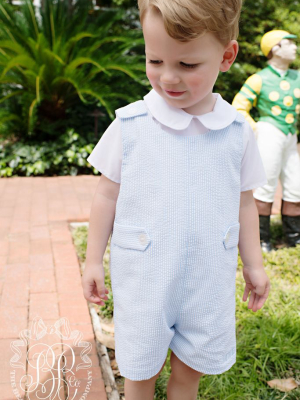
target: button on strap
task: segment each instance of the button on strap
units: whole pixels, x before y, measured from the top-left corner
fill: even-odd
[[[139,100],[137,101],[129,104],[116,110],[115,112],[117,117],[123,119],[135,117],[141,115],[147,114],[147,110],[146,105],[145,105],[143,100]]]

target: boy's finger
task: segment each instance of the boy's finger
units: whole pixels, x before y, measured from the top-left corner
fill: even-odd
[[[94,291],[94,294],[99,296],[100,298],[105,297],[106,297],[107,290],[104,286],[103,288],[103,282],[96,280],[95,283],[93,293]]]
[[[270,288],[270,286],[269,282],[268,282],[265,288],[264,294],[261,296],[259,296],[259,299],[257,307],[261,308],[265,302],[268,296]]]
[[[251,291],[250,298],[248,304],[248,308],[250,309],[252,308],[255,297],[255,295],[254,291]]]
[[[260,296],[256,294],[255,293],[255,298],[254,303],[252,309],[255,313],[259,308],[259,304]]]
[[[102,300],[98,294],[97,292],[93,292],[92,294],[91,292],[90,298],[94,300],[98,301]]]
[[[251,310],[253,311],[255,307],[256,297],[257,297],[254,291],[253,293],[252,291],[253,295],[253,300],[251,306],[249,304],[249,309],[253,309]]]
[[[260,307],[262,307],[266,300],[268,296],[269,292],[269,287],[267,286],[266,290],[264,295],[260,297],[259,303]]]
[[[103,303],[104,304],[103,300],[101,299],[97,296],[92,295],[86,298],[89,302],[100,305],[101,304]]]
[[[243,301],[246,301],[248,297],[250,290],[248,287],[249,286],[246,286],[244,292],[243,297]]]
[[[266,298],[262,297],[261,296],[258,302],[257,307],[259,309],[261,309],[265,302]]]
[[[102,301],[95,302],[95,301],[92,303],[103,306],[105,304],[104,301],[100,300]]]
[[[108,298],[106,294],[106,292],[105,294],[102,290],[101,292],[98,292],[98,295],[102,300],[105,299],[107,300]]]

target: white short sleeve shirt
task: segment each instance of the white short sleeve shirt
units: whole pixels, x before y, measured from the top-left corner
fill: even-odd
[[[216,99],[215,107],[211,112],[200,115],[193,115],[182,110],[169,105],[153,88],[144,98],[145,103],[152,117],[161,124],[161,128],[173,134],[183,135],[188,136],[207,133],[210,130],[215,130],[222,129],[229,125],[235,120],[236,116],[237,110],[222,98],[220,94],[212,93]],[[87,160],[94,168],[116,183],[121,183],[122,145],[120,120],[117,117],[109,126],[102,136]],[[248,122],[245,120],[243,134],[243,156],[241,170],[241,191],[250,190],[265,185],[267,180],[253,131]]]

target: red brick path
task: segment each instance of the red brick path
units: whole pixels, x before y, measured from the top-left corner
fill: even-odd
[[[72,341],[63,340],[52,334],[50,326],[65,316],[70,324],[70,331],[77,329],[83,334],[82,340],[92,343],[92,350],[88,352],[92,363],[92,385],[87,396],[88,400],[106,400],[107,398],[97,355],[92,326],[87,304],[82,294],[79,265],[68,224],[74,221],[88,221],[92,199],[99,177],[93,176],[82,176],[68,177],[22,177],[4,178],[0,180],[0,291],[1,295],[0,314],[0,400],[13,400],[17,398],[13,392],[10,374],[16,371],[16,380],[26,373],[20,368],[16,368],[9,363],[14,353],[9,347],[23,329],[33,329],[32,320],[39,315],[43,321],[38,329],[41,333],[43,326],[48,327],[47,333],[40,339],[40,343],[50,345],[56,342],[67,342],[72,346]],[[80,399],[80,393],[85,391],[87,380],[87,370],[81,369],[73,372],[82,379],[75,399]],[[76,365],[83,361],[79,355],[82,349],[73,345]],[[26,347],[21,348],[21,362],[26,365]],[[61,343],[55,347],[55,354],[61,354]],[[71,351],[66,348],[67,359],[71,360]],[[27,361],[29,374],[34,369]],[[42,377],[44,383],[49,377],[49,373]],[[29,360],[34,358],[32,350],[28,356]],[[22,398],[24,393],[19,387],[18,391]],[[42,345],[37,352],[44,350]],[[37,341],[31,340],[29,346]],[[31,395],[30,399],[36,398]]]

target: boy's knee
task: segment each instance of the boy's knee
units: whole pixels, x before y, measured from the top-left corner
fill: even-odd
[[[183,379],[185,381],[189,379],[193,381],[199,379],[200,379],[201,376],[205,375],[204,373],[197,371],[187,365],[183,362],[172,352],[171,355],[170,361],[172,373],[174,375],[179,379]]]
[[[160,374],[166,362],[166,359],[165,361],[158,373],[152,377],[148,379],[139,381],[133,381],[127,378],[125,378],[126,380],[132,384],[142,385],[145,384],[153,382],[151,381],[156,381]]]

